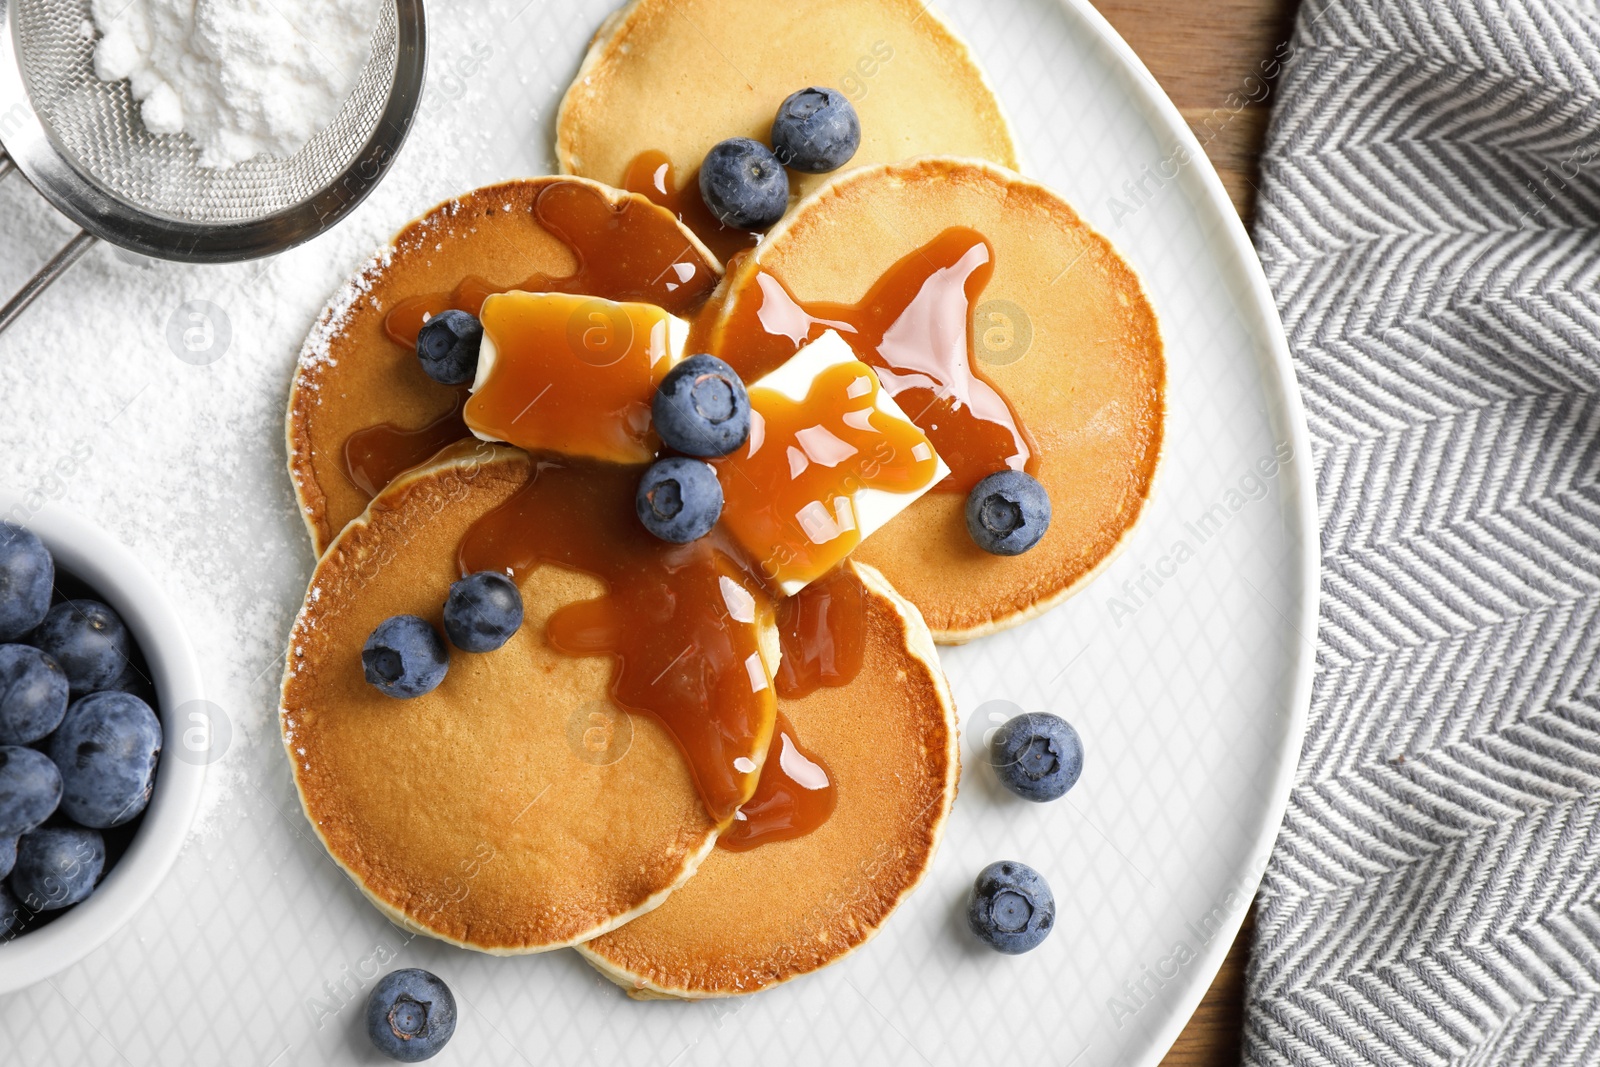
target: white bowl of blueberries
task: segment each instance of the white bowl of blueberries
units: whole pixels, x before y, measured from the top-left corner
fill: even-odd
[[[205,759],[179,760],[174,745],[192,725],[184,717],[203,698],[199,666],[181,623],[166,595],[125,547],[86,521],[48,503],[40,508],[0,491],[0,995],[24,988],[70,966],[108,939],[141,907],[167,873],[185,840],[200,798]]]

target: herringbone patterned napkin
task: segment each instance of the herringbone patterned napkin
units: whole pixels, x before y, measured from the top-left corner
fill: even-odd
[[[1248,1064],[1600,1064],[1600,436],[1600,8],[1591,0],[1306,0],[1265,151],[1256,239],[1289,335],[1315,446],[1323,567],[1318,673],[1299,778],[1264,886],[1249,982],[1245,1059]]]

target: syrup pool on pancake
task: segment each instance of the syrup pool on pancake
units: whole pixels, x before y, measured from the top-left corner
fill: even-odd
[[[355,431],[346,439],[342,452],[344,470],[349,481],[369,498],[374,497],[400,474],[422,463],[453,443],[471,436],[462,415],[470,391],[460,388],[452,408],[444,415],[416,429],[406,429],[390,423],[381,423]]]
[[[657,217],[633,203],[610,204],[591,184],[555,181],[539,194],[534,211],[538,221],[572,250],[579,264],[577,272],[562,278],[537,274],[510,285],[495,284],[479,276],[467,275],[451,292],[424,294],[403,300],[385,315],[384,330],[395,343],[411,348],[426,319],[450,308],[477,314],[488,295],[512,291],[574,294],[653,304],[676,315],[699,307],[715,285],[715,279],[683,256],[691,249],[675,228],[663,227]]]

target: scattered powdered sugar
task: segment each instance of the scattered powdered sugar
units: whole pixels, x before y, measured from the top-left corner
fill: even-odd
[[[264,0],[93,0],[90,8],[101,36],[94,53],[96,75],[107,81],[129,80],[145,125],[156,134],[186,133],[200,146],[202,167],[228,167],[262,155],[285,158],[293,155],[337,115],[369,57],[379,0],[295,0],[291,4]]]
[[[331,344],[342,332],[355,308],[370,291],[380,271],[392,262],[393,249],[387,246],[374,254],[352,274],[333,296],[307,337],[299,358],[301,368],[310,368],[323,364],[334,365],[338,362],[331,356]]]

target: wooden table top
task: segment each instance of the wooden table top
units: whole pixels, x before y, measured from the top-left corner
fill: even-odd
[[[1214,0],[1200,5],[1188,0],[1092,0],[1153,73],[1195,132],[1244,220],[1250,222],[1254,208],[1259,155],[1275,88],[1276,63],[1290,35],[1299,0]],[[1218,975],[1187,1026],[1163,1062],[1163,1067],[1230,1067],[1239,1063],[1245,968],[1255,921],[1252,907]]]
[[[1211,0],[1203,5],[1184,0],[1091,0],[1145,63],[1194,130],[1247,224],[1253,207],[1259,154],[1275,89],[1275,74],[1289,38],[1300,0]]]

